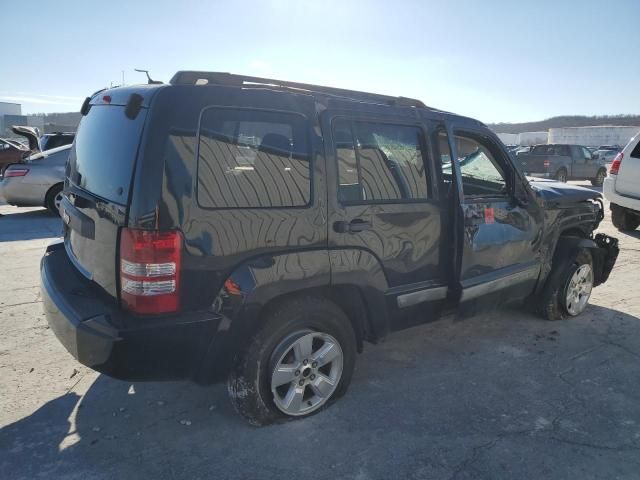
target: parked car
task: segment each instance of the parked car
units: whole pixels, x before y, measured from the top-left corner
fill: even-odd
[[[7,165],[14,163],[21,162],[24,158],[30,154],[30,148],[12,140],[6,139],[0,139],[0,177],[1,177]]]
[[[603,189],[605,197],[608,201],[609,199],[613,225],[621,231],[632,231],[640,227],[640,132],[627,145],[622,152],[618,153],[611,165],[608,177],[605,180]]]
[[[620,145],[602,145],[598,147],[598,150],[610,150],[614,151],[619,152],[623,149],[622,148]]]
[[[592,153],[594,159],[598,159],[608,164],[608,163],[612,162],[619,152],[615,150],[612,150],[605,149],[601,150],[596,150],[596,151]]]
[[[41,263],[41,292],[48,323],[63,345],[82,363],[108,375],[131,380],[189,378],[203,384],[225,380],[235,408],[255,425],[312,414],[347,391],[357,356],[366,341],[377,342],[392,331],[433,320],[460,307],[489,305],[528,298],[548,320],[578,315],[586,308],[592,288],[606,280],[617,256],[617,240],[594,232],[604,215],[601,196],[593,190],[543,180],[529,183],[519,172],[498,137],[479,121],[429,108],[418,100],[224,73],[178,72],[169,84],[107,89],[84,101],[82,118],[70,155],[60,210],[64,221],[64,242],[48,247]]]
[[[594,158],[588,148],[578,145],[556,144],[535,145],[529,154],[521,154],[517,156],[517,161],[521,170],[527,175],[546,178],[553,178],[563,182],[570,180],[590,180],[593,186],[601,186],[606,176],[606,161],[599,158]]]
[[[70,132],[55,132],[42,135],[40,138],[41,149],[44,151],[66,145],[70,145],[73,141],[76,133]]]
[[[61,198],[61,194],[63,187],[65,163],[69,155],[70,145],[67,145],[32,155],[21,163],[9,165],[5,170],[3,179],[0,183],[0,197],[4,198],[6,202],[12,205],[21,207],[30,206],[46,206],[53,214],[59,214],[58,210]]]

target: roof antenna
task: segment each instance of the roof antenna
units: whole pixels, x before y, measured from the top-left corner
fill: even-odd
[[[147,83],[150,84],[162,84],[162,82],[160,81],[152,80],[149,74],[149,72],[148,70],[140,69],[135,68],[134,71],[141,73],[145,73],[147,77]]]

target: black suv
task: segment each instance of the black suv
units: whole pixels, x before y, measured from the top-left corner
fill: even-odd
[[[71,144],[73,142],[75,135],[73,132],[55,132],[53,133],[45,134],[40,137],[40,143],[42,151],[48,150],[62,146]]]
[[[604,216],[599,193],[550,181],[526,181],[495,134],[478,121],[429,108],[417,100],[222,73],[178,72],[169,84],[118,88],[99,92],[84,102],[80,126],[68,162],[61,214],[65,224],[63,242],[48,248],[41,264],[42,291],[47,319],[58,338],[80,362],[108,375],[129,380],[190,378],[203,384],[227,379],[231,398],[238,411],[256,425],[312,413],[346,392],[363,341],[375,342],[394,330],[430,321],[457,307],[528,299],[550,320],[576,315],[585,309],[592,288],[607,279],[617,255],[616,239],[592,233]]]

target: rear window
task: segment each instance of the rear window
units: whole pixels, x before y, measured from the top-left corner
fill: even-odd
[[[534,155],[554,155],[569,156],[570,154],[569,149],[567,145],[539,145],[535,146],[531,152]]]
[[[202,113],[198,143],[198,172],[197,195],[199,205],[205,208],[270,208],[307,206],[310,201],[311,190],[310,169],[310,157],[308,141],[308,122],[303,116],[290,113],[243,109],[209,108]]]
[[[80,123],[70,157],[70,180],[79,187],[98,196],[115,203],[126,205],[137,152],[146,115],[146,110],[142,109],[134,120],[125,117],[124,107],[94,105]]]

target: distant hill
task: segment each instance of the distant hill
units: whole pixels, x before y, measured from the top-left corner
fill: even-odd
[[[553,117],[542,121],[521,123],[502,123],[490,124],[487,126],[497,133],[518,133],[536,131],[545,131],[551,128],[594,126],[611,125],[622,126],[640,126],[640,115],[606,115],[602,116],[563,116]]]

